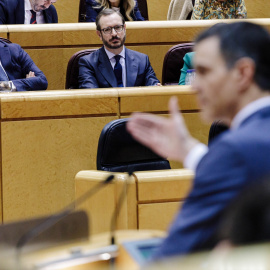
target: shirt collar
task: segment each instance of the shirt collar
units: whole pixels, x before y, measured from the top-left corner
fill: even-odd
[[[116,54],[113,53],[107,50],[105,46],[104,47],[105,51],[109,59],[111,60]],[[119,55],[125,59],[125,46],[123,46],[123,49]]]
[[[252,102],[247,105],[242,109],[238,112],[232,121],[231,125],[231,129],[237,129],[243,122],[243,121],[256,112],[266,107],[270,106],[270,96],[268,96],[256,100]]]
[[[29,0],[24,0],[25,8],[25,10],[32,10],[32,8]]]

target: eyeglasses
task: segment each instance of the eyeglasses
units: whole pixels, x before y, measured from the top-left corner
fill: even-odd
[[[117,25],[113,27],[108,27],[100,30],[100,31],[104,31],[102,32],[107,35],[111,34],[113,29],[118,33],[123,31],[124,27],[124,25]]]

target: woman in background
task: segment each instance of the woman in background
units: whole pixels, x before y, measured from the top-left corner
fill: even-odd
[[[127,21],[143,21],[144,19],[141,14],[139,10],[137,1],[135,0],[86,0],[86,22],[95,22],[96,18],[96,17],[100,11],[107,8],[111,8],[115,10],[118,10],[123,16],[126,22]]]
[[[213,19],[237,19],[246,18],[247,16],[247,12],[244,0],[195,0],[195,3],[193,11],[192,20]]]

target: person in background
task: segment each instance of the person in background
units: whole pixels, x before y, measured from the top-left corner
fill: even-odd
[[[56,9],[53,5],[58,0],[0,0],[0,24],[35,24],[54,23],[58,23],[58,18]]]
[[[245,22],[238,22],[229,24],[217,24],[200,34],[195,41],[194,66],[196,70],[196,78],[192,86],[193,90],[196,91],[203,119],[208,122],[220,119],[231,128],[221,134],[207,146],[198,142],[189,132],[179,111],[177,99],[172,97],[169,104],[171,115],[169,119],[150,114],[134,113],[126,126],[134,138],[147,146],[161,156],[169,159],[183,162],[185,168],[194,170],[195,174],[191,190],[170,228],[167,237],[152,257],[156,260],[175,255],[182,255],[194,252],[213,248],[217,243],[215,236],[225,210],[247,185],[253,183],[262,177],[270,174],[270,142],[269,138],[270,128],[270,33],[260,25]]]
[[[96,20],[97,15],[99,14],[101,10],[109,8],[113,9],[120,12],[126,21],[144,21],[144,19],[142,16],[138,7],[138,4],[136,0],[86,0],[86,22],[95,22]]]
[[[102,41],[104,46],[90,54],[80,58],[79,63],[79,77],[78,75],[79,88],[99,88],[122,87],[147,86],[159,86],[160,84],[150,63],[148,56],[144,54],[128,49],[124,46],[126,35],[126,25],[123,16],[117,11],[110,9],[104,9],[97,15],[96,22],[97,34]]]
[[[247,12],[244,0],[195,0],[195,3],[192,16],[192,20],[213,19],[239,19],[246,18],[247,16]]]
[[[21,91],[42,90],[46,90],[48,85],[47,80],[45,76],[41,70],[37,67],[33,61],[29,56],[18,44],[8,43],[0,39],[0,90],[11,91]]]
[[[171,0],[168,11],[167,16],[167,20],[183,20],[190,19],[193,9],[193,1],[191,0]]]
[[[185,85],[185,81],[187,72],[187,70],[192,69],[193,69],[193,62],[192,64],[193,58],[195,53],[193,52],[189,52],[188,54],[187,52],[183,58],[184,62],[183,69],[182,67],[179,81],[179,85]]]

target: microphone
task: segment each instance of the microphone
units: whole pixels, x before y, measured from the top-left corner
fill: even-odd
[[[128,172],[128,178],[122,190],[118,201],[116,204],[116,206],[111,219],[111,232],[110,241],[111,245],[114,245],[115,243],[115,232],[117,220],[117,216],[118,216],[120,211],[123,204],[123,202],[126,196],[133,171],[129,171],[131,172]]]
[[[50,216],[45,221],[34,227],[29,231],[24,234],[18,241],[16,245],[16,249],[22,249],[22,247],[26,245],[29,241],[33,239],[39,235],[44,231],[45,231],[65,217],[71,213],[74,209],[75,205],[78,206],[97,192],[104,186],[111,182],[114,178],[114,175],[109,175],[105,180],[99,183],[89,190],[87,191],[68,205],[62,210],[58,213]]]

